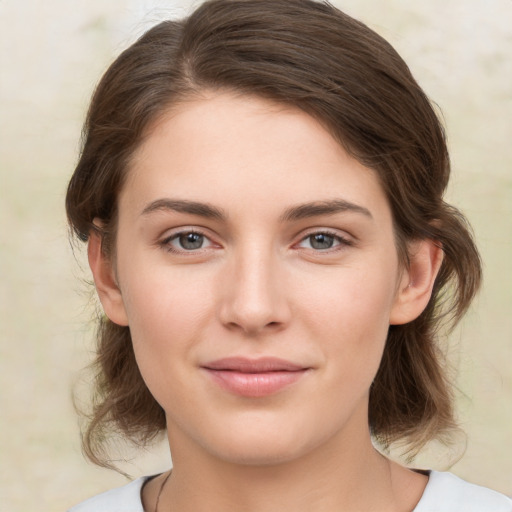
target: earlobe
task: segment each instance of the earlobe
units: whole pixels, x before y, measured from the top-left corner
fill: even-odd
[[[116,281],[114,270],[110,259],[106,257],[102,250],[102,240],[101,235],[97,232],[91,230],[88,243],[88,260],[93,276],[97,292],[105,313],[111,321],[119,325],[124,326],[128,326],[128,320],[121,292]]]
[[[412,321],[418,317],[426,307],[430,299],[433,287],[443,259],[443,252],[438,242],[430,239],[424,239],[412,243],[409,249],[410,266],[403,271],[393,306],[390,316],[390,325],[397,325],[404,324]]]

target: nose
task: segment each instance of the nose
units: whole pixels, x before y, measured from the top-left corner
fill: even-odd
[[[231,330],[238,330],[249,336],[258,336],[264,333],[279,331],[287,325],[290,319],[290,310],[286,295],[282,269],[277,257],[270,252],[255,248],[247,250],[244,254],[234,255],[232,264],[227,268],[221,283],[222,291],[222,300],[220,306],[220,320],[225,327]]]

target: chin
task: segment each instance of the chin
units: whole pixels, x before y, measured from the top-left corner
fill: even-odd
[[[233,442],[229,443],[227,450],[220,451],[216,455],[225,462],[238,465],[247,466],[270,466],[277,465],[289,462],[299,458],[303,453],[294,446],[283,446],[282,443],[272,442],[272,440],[266,440],[258,443],[244,444],[240,446]]]
[[[311,436],[305,435],[304,429],[287,429],[280,425],[275,423],[271,425],[259,425],[252,428],[231,428],[224,432],[220,432],[208,441],[207,446],[203,445],[212,455],[228,463],[250,466],[268,466],[282,464],[300,458],[313,449],[315,444],[319,444],[322,442],[314,443]]]

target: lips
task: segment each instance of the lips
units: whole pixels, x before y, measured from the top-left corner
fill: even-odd
[[[213,381],[223,389],[231,393],[247,397],[262,397],[274,394],[293,384],[302,378],[310,368],[299,365],[286,360],[270,357],[251,359],[235,357],[216,360],[203,365],[202,369],[208,374]]]

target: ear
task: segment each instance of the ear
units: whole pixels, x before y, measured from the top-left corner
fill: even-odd
[[[408,268],[404,269],[402,274],[390,317],[390,325],[396,325],[405,324],[412,321],[418,317],[426,307],[431,297],[433,286],[441,265],[443,257],[443,252],[438,242],[430,239],[424,239],[412,243],[408,248],[409,252],[410,264]]]
[[[102,237],[98,232],[91,230],[88,243],[88,260],[93,276],[97,292],[105,313],[111,321],[119,325],[124,326],[128,326],[128,320],[120,288],[119,288],[111,260],[107,257],[102,250]]]

